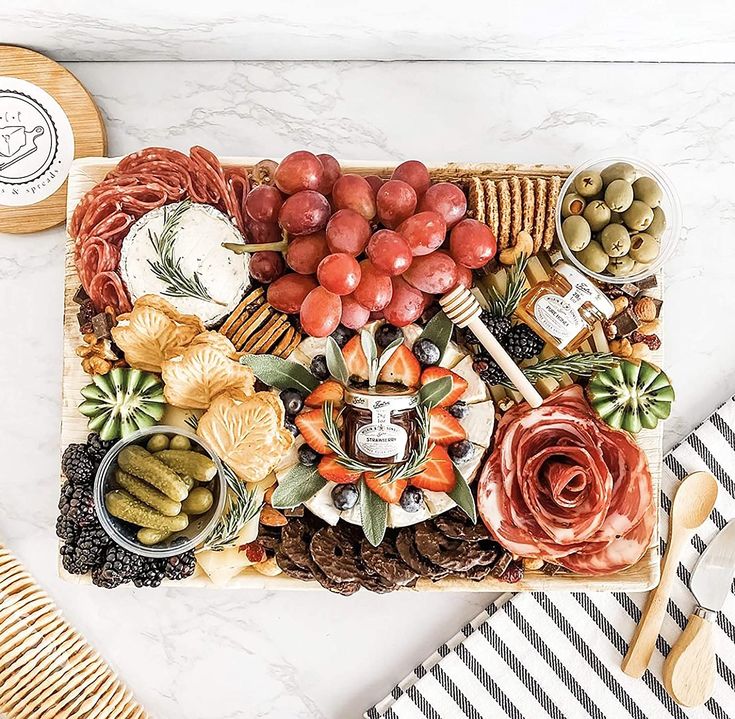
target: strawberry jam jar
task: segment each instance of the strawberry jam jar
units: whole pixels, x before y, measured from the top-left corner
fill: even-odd
[[[417,419],[418,391],[395,385],[379,383],[375,386],[363,388],[346,388],[345,395],[344,426],[346,451],[353,459],[372,464],[392,464],[405,461],[417,446],[419,428]]]

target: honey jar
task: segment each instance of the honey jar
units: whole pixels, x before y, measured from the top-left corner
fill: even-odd
[[[545,282],[537,284],[525,294],[516,311],[517,317],[527,324],[548,343],[552,345],[561,355],[567,355],[575,351],[591,334],[596,322],[612,317],[614,310],[613,303],[590,279],[565,262],[558,262],[554,268],[554,274]]]

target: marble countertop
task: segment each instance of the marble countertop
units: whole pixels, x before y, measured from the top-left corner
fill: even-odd
[[[670,447],[735,389],[734,275],[735,237],[735,119],[732,112],[735,65],[679,64],[464,62],[402,63],[103,63],[68,65],[98,100],[109,131],[109,153],[117,156],[155,143],[184,149],[200,143],[223,155],[277,156],[304,147],[357,159],[577,163],[594,156],[635,155],[663,165],[681,195],[684,221],[680,245],[666,267],[667,296],[664,315],[667,367],[679,393],[672,418],[666,423],[665,446]],[[154,716],[184,719],[226,719],[230,717],[356,717],[490,601],[491,594],[449,594],[340,597],[318,592],[291,593],[120,589],[112,592],[66,584],[56,578],[54,522],[58,492],[63,230],[27,236],[0,235],[0,311],[4,335],[0,345],[1,449],[4,463],[0,488],[0,536],[51,593],[67,616],[107,657]]]

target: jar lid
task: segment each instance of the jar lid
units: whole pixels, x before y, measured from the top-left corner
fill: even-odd
[[[615,310],[613,303],[602,291],[598,286],[587,277],[569,264],[563,261],[559,261],[554,267],[554,270],[567,279],[572,287],[584,286],[587,296],[587,301],[591,302],[607,319],[611,318]]]
[[[345,404],[355,407],[370,409],[377,408],[377,403],[386,403],[382,406],[389,406],[391,411],[397,411],[414,408],[418,403],[418,390],[386,384],[379,384],[373,387],[358,388],[348,387],[345,391]]]

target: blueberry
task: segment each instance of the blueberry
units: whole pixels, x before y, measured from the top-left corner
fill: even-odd
[[[465,462],[471,459],[474,452],[474,448],[471,442],[465,439],[448,446],[448,453],[451,459],[456,462]]]
[[[312,359],[310,367],[312,374],[320,380],[324,380],[328,379],[330,375],[325,355],[319,354]]]
[[[448,412],[454,417],[458,419],[462,419],[467,416],[468,408],[466,402],[459,400],[448,408]]]
[[[375,335],[375,339],[377,346],[384,349],[393,342],[403,336],[403,333],[401,329],[391,324],[386,322],[379,327]]]
[[[280,392],[280,398],[284,406],[287,417],[293,417],[303,409],[304,403],[304,398],[299,392],[293,389],[285,389]]]
[[[413,513],[418,511],[421,509],[423,502],[423,492],[418,487],[408,486],[403,492],[400,499],[400,505],[406,512]]]
[[[331,495],[335,508],[341,511],[348,510],[355,506],[358,500],[358,490],[355,484],[337,484],[332,490]]]
[[[314,450],[307,444],[302,444],[298,450],[298,458],[301,465],[308,467],[313,467],[317,465],[321,459],[321,455]]]
[[[286,430],[290,432],[296,438],[300,433],[298,428],[295,423],[294,423],[288,419],[284,420],[284,426]]]
[[[413,345],[413,353],[418,361],[423,365],[429,366],[438,364],[441,358],[441,353],[437,345],[428,339],[420,339]]]
[[[347,328],[342,325],[338,325],[338,326],[331,335],[331,336],[336,342],[340,348],[344,347],[354,334],[354,332]]]

